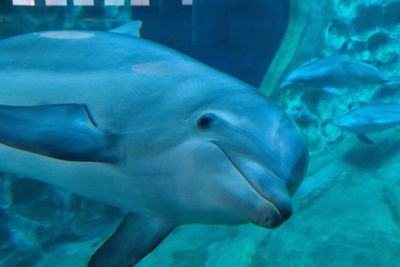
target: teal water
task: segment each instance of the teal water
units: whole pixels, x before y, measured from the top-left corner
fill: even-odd
[[[189,225],[179,227],[137,266],[221,266],[241,266],[245,267],[268,266],[278,267],[299,266],[366,266],[400,266],[400,154],[399,127],[370,134],[375,144],[369,145],[360,142],[352,133],[338,129],[332,121],[339,119],[360,102],[370,102],[371,96],[383,86],[383,101],[388,102],[400,102],[397,84],[376,85],[351,83],[352,94],[337,96],[318,91],[289,90],[284,96],[273,100],[292,117],[305,137],[310,151],[310,165],[302,186],[293,198],[294,215],[278,229],[268,230],[249,224],[237,226],[219,226]],[[0,182],[0,265],[9,267],[30,266],[84,266],[98,245],[110,235],[123,217],[123,212],[79,197],[28,178],[2,174]],[[123,8],[97,9],[81,8],[67,12],[61,8],[52,8],[51,16],[45,16],[46,6],[34,12],[5,5],[0,8],[0,18],[4,17],[0,30],[5,37],[38,30],[62,28],[108,29],[133,17],[143,19],[144,35],[198,58],[258,87],[283,35],[282,29],[277,35],[270,27],[258,27],[255,35],[245,34],[253,16],[258,23],[269,23],[254,15],[255,7],[235,13],[237,20],[230,20],[233,26],[242,30],[233,33],[233,43],[242,42],[236,46],[224,47],[225,42],[196,50],[189,49],[190,38],[184,34],[175,41],[173,37],[188,31],[191,26],[190,7],[169,14],[149,15],[149,9],[129,10]],[[385,76],[400,75],[400,49],[398,44],[400,25],[400,1],[391,0],[327,1],[310,1],[308,5],[309,13],[299,42],[294,51],[285,52],[292,55],[282,78],[292,70],[312,59],[341,53],[376,66]],[[286,28],[287,20],[282,11],[280,27]],[[267,39],[274,39],[274,44],[263,50]],[[166,17],[176,15],[160,25],[159,18]],[[261,11],[256,15],[270,17],[271,13]],[[288,11],[289,5],[276,7]],[[245,53],[246,49],[254,49],[253,53]],[[244,26],[239,23],[241,16],[245,22]],[[99,20],[81,20],[91,17]],[[265,1],[273,5],[274,1]]]

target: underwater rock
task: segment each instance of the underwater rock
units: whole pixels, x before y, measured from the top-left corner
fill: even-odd
[[[395,63],[399,57],[400,50],[398,46],[398,38],[393,37],[389,33],[381,31],[374,34],[369,37],[368,42],[368,49],[373,56],[374,59],[380,64],[385,65],[389,63]]]
[[[382,32],[378,32],[370,36],[368,40],[368,44],[367,49],[369,49],[373,54],[377,52],[377,51],[381,46],[386,45],[391,41],[391,38],[386,33]]]
[[[366,6],[362,5],[358,7],[358,14],[354,19],[351,24],[354,25],[354,28],[357,34],[362,34],[369,31],[374,31],[378,29],[382,22],[382,18],[383,14],[382,5],[376,4],[378,5],[370,5]]]
[[[347,0],[334,0],[334,4],[336,12],[336,13],[340,14],[344,17],[349,18],[349,17],[351,18],[354,13],[355,8],[359,3],[359,1]]]
[[[328,50],[332,50],[333,53],[337,53],[342,50],[345,49],[345,45],[347,41],[351,38],[351,28],[345,21],[338,19],[340,18],[336,18],[328,25],[325,35],[326,33],[326,39],[333,39],[336,41],[329,43],[329,44]]]
[[[371,56],[370,52],[368,50],[368,42],[366,41],[356,40],[352,40],[351,44],[349,46],[350,48],[347,52],[351,54],[355,57],[361,60],[370,60]]]
[[[336,126],[334,122],[330,120],[328,120],[326,121],[321,123],[320,126],[320,133],[325,142],[330,143],[337,142],[340,137],[341,137],[342,133],[342,132],[340,128]]]
[[[400,15],[399,17],[400,11],[400,1],[394,1],[387,3],[384,7],[382,23],[384,27],[392,31],[398,31],[400,27]]]
[[[324,150],[325,144],[318,134],[319,129],[320,125],[319,118],[315,113],[313,105],[309,105],[303,100],[304,96],[303,92],[289,91],[285,96],[285,105],[284,107],[286,111],[299,128],[304,136],[307,136],[307,145],[309,150],[311,154],[318,153]]]

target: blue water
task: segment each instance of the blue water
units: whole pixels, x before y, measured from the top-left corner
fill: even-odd
[[[379,90],[381,101],[388,103],[400,103],[397,82],[374,84],[357,81],[343,86],[351,92],[341,95],[330,94],[306,84],[305,88],[293,89],[273,97],[274,103],[287,112],[305,138],[310,154],[308,171],[300,188],[292,200],[294,208],[292,217],[280,227],[270,230],[251,225],[187,225],[178,227],[150,254],[136,266],[252,266],[308,266],[364,266],[400,266],[400,156],[399,127],[367,134],[374,144],[364,144],[351,132],[338,128],[335,122],[353,109],[363,107]],[[74,6],[70,0],[67,6],[46,6],[44,1],[36,1],[37,6],[13,6],[11,1],[1,1],[0,6],[0,35],[4,38],[35,31],[64,29],[107,30],[131,20],[143,20],[141,37],[173,48],[256,87],[268,95],[277,89],[291,71],[314,59],[335,55],[344,55],[375,67],[386,77],[400,75],[400,50],[398,45],[400,25],[400,0],[319,1],[247,1],[243,0],[217,1],[204,0],[199,6],[181,5],[180,1],[150,1],[148,6],[102,6],[100,1],[94,1],[95,6]],[[7,173],[0,169],[0,266],[13,267],[38,266],[83,266],[101,243],[108,238],[126,214],[122,211],[75,195],[67,191],[31,179]]]

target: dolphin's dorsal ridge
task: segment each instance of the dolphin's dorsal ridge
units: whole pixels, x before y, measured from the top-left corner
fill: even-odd
[[[117,229],[105,243],[100,246],[100,247],[91,258],[88,264],[88,267],[129,267],[135,264],[149,253],[171,232],[174,227],[160,219],[138,214],[129,213],[123,220]]]
[[[12,106],[0,105],[0,143],[9,146],[33,153],[42,155],[58,159],[72,161],[82,161],[105,162],[112,163],[116,161],[116,137],[105,133],[98,129],[95,121],[85,105],[77,104],[57,104],[53,105],[23,106]]]
[[[138,20],[134,21],[132,21],[115,28],[112,29],[108,31],[110,32],[117,33],[134,37],[140,37],[142,24],[143,24],[142,21]]]

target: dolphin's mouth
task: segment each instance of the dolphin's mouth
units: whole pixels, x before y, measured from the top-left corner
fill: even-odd
[[[211,142],[223,153],[226,158],[237,172],[241,175],[248,184],[253,191],[257,195],[268,203],[272,209],[273,215],[268,215],[263,218],[262,221],[257,223],[261,226],[269,228],[274,228],[278,226],[289,218],[291,214],[291,208],[290,212],[284,211],[280,208],[278,206],[273,200],[266,196],[266,194],[259,188],[253,182],[235,162],[229,154],[219,145],[215,142]],[[283,181],[283,179],[278,176],[268,169],[265,168],[264,171],[268,172],[268,175],[270,175],[276,179]]]

